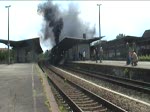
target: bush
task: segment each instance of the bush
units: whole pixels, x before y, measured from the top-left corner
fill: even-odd
[[[139,56],[139,61],[150,61],[150,55],[146,55],[144,56]]]

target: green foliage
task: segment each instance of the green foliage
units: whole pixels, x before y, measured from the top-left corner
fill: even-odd
[[[6,60],[8,56],[8,52],[6,51],[0,51],[0,61],[5,61]]]
[[[8,51],[6,50],[1,50],[0,53],[0,62],[7,62],[8,58]],[[14,59],[14,51],[12,50],[10,50],[10,61],[13,61]]]
[[[125,75],[129,75],[129,70],[126,68],[125,67],[124,73]]]
[[[49,51],[47,50],[46,52],[41,54],[38,56],[39,60],[42,60],[50,58],[49,57]]]
[[[142,61],[150,61],[150,55],[144,55],[146,56],[142,55],[144,56],[139,56],[139,60]]]

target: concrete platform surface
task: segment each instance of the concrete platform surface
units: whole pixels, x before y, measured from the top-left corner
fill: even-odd
[[[46,99],[45,94],[43,91],[42,83],[41,82],[36,69],[35,64],[13,64],[9,65],[0,65],[0,112],[49,112],[48,106],[46,104],[45,106]]]
[[[87,63],[91,64],[89,63],[93,64],[97,64],[106,65],[119,66],[128,67],[132,67],[146,69],[150,69],[150,62],[140,61],[139,61],[137,66],[131,66],[131,63],[130,65],[126,65],[126,61],[121,61],[107,60],[103,60],[101,64],[98,59],[98,63],[96,63],[96,61],[87,60],[85,61],[73,61],[73,63]]]

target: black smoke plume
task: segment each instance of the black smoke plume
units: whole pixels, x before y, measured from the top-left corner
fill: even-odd
[[[60,10],[58,6],[53,4],[51,1],[48,1],[42,4],[39,4],[38,9],[38,13],[42,15],[44,17],[45,23],[44,25],[43,23],[42,32],[45,40],[46,39],[51,38],[51,44],[54,45],[54,42],[53,42],[55,39],[55,44],[59,43],[59,40],[61,40],[65,37],[67,36],[68,37],[83,38],[83,33],[85,33],[87,38],[92,38],[94,36],[95,32],[95,27],[94,25],[91,29],[90,24],[90,23],[83,22],[79,17],[80,12],[77,4],[71,3],[68,5],[68,9],[63,11],[64,10]],[[86,18],[83,19],[86,20]],[[60,3],[59,6],[61,5]]]
[[[59,43],[59,39],[61,32],[61,31],[63,27],[63,19],[59,17],[59,12],[58,7],[57,5],[53,5],[52,2],[49,1],[43,4],[40,4],[38,7],[38,13],[43,15],[44,18],[46,22],[46,24],[50,24],[48,26],[51,28],[49,29],[47,26],[43,29],[45,29],[44,32],[44,37],[45,39],[49,38],[49,35],[50,31],[48,30],[51,30],[52,31],[55,38],[55,43],[57,44]]]
[[[61,31],[63,27],[63,19],[61,18],[57,21],[56,21],[53,27],[53,30],[56,44],[60,43],[59,42],[59,38]]]

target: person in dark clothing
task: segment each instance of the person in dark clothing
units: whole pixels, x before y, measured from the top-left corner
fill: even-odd
[[[98,59],[98,50],[99,49],[95,48],[95,59],[97,64],[98,60],[97,62]]]
[[[131,62],[131,52],[129,52],[127,57],[127,61],[126,63],[128,66]]]
[[[81,60],[81,53],[79,51],[79,60]]]
[[[103,54],[103,50],[101,46],[99,52],[99,58],[101,64],[102,62]]]
[[[93,54],[92,58],[95,62],[96,58],[96,52],[94,48],[93,50]]]

